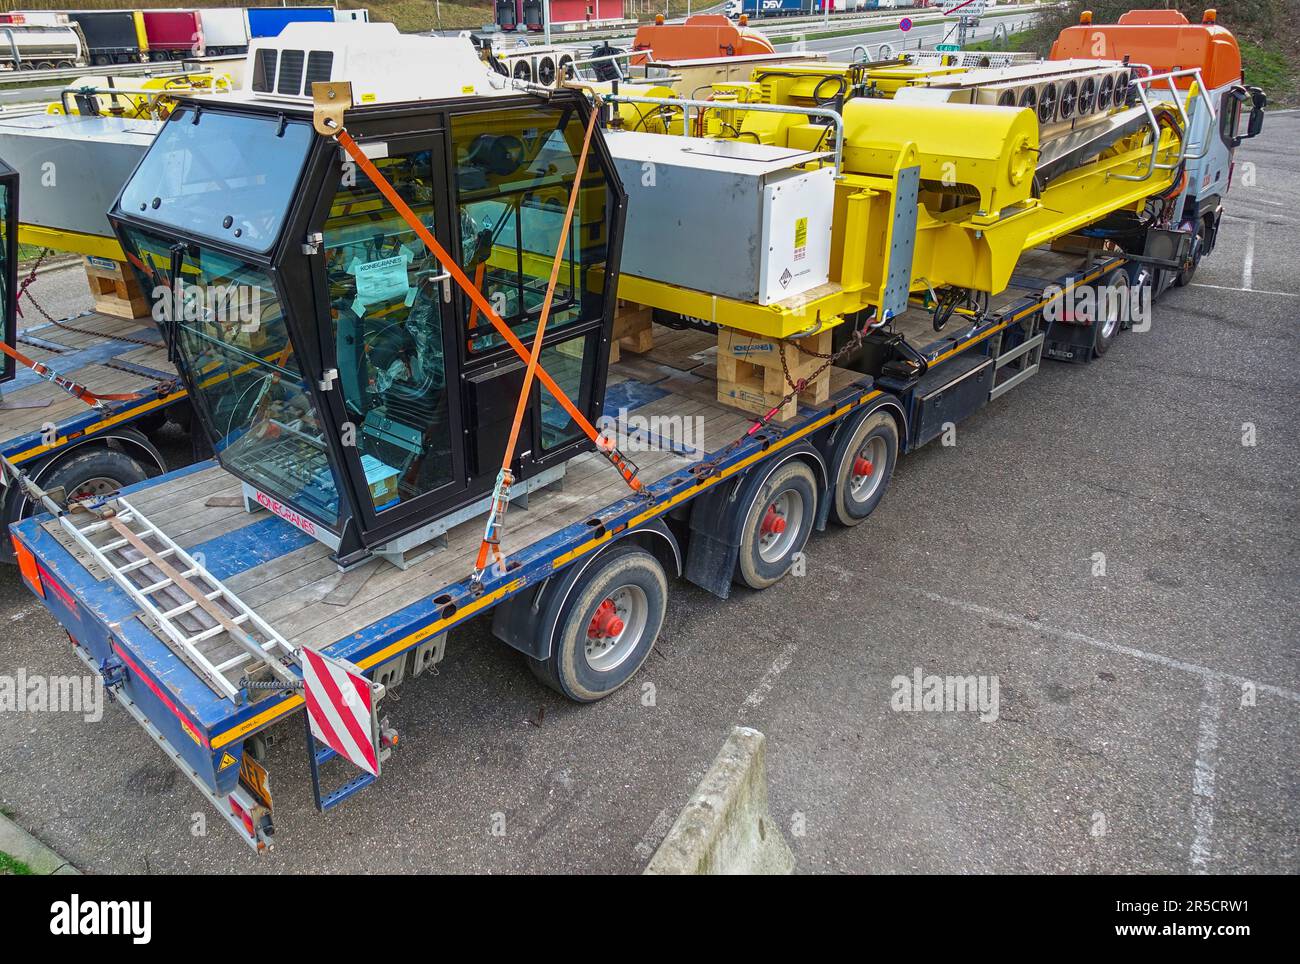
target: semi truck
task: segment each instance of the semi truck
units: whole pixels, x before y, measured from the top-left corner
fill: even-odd
[[[183,59],[187,57],[201,57],[205,55],[202,16],[198,11],[170,10],[146,10],[141,12],[151,60],[158,61]]]
[[[1191,268],[1197,228],[1183,190],[1209,152],[1193,139],[1201,111],[1227,152],[1259,130],[1264,104],[1232,70],[1230,33],[1211,23],[1196,25],[1202,52],[1173,49],[1139,67],[1124,51],[1141,38],[1133,23],[1108,26],[1108,56],[961,71],[940,63],[780,65],[696,97],[628,84],[561,87],[541,97],[476,61],[468,41],[299,25],[251,46],[247,97],[182,103],[119,194],[110,217],[140,279],[195,309],[164,315],[158,328],[214,459],[72,501],[5,459],[6,484],[42,510],[10,527],[22,579],[69,635],[73,651],[250,848],[263,853],[275,840],[267,734],[300,715],[316,808],[327,812],[375,783],[400,746],[381,698],[437,664],[457,627],[480,615],[543,684],[580,703],[601,699],[632,679],[651,652],[680,577],[719,597],[771,587],[817,550],[810,538],[826,525],[862,526],[887,494],[897,460],[1041,373],[1047,358],[1099,363],[1168,276]],[[286,49],[332,54],[315,87]],[[195,162],[232,143],[217,180]],[[1212,90],[1251,111],[1226,116]],[[320,669],[359,700],[321,683]]]
[[[91,64],[97,66],[145,62],[149,59],[149,48],[143,13],[135,10],[97,11],[68,11],[68,18],[79,27],[86,41]]]
[[[23,70],[69,68],[85,65],[87,52],[83,36],[76,27],[67,23],[57,24],[18,23],[0,21],[0,67]]]
[[[277,37],[289,23],[310,22],[328,23],[335,21],[335,8],[323,6],[316,7],[305,6],[301,7],[248,7],[246,13],[249,39]]]
[[[814,0],[729,0],[725,8],[727,16],[735,20],[743,14],[753,17],[775,17],[808,15],[814,12]]]

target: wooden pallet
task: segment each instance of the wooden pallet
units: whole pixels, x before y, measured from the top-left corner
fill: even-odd
[[[619,362],[623,351],[644,355],[654,347],[653,318],[653,309],[648,306],[642,306],[620,300],[617,305],[611,342],[610,359],[611,364]]]
[[[103,314],[127,319],[151,317],[152,304],[149,295],[142,291],[137,280],[125,263],[97,257],[85,257],[84,264],[88,283],[95,305],[95,310]]]
[[[789,380],[809,379],[803,391],[783,403],[776,417],[783,422],[796,417],[800,401],[813,405],[825,402],[829,397],[831,386],[831,369],[827,367],[817,374],[826,360],[809,353],[828,354],[831,349],[831,334],[829,330],[795,341],[775,340],[723,328],[719,334],[717,357],[717,397],[719,402],[756,414],[765,414],[774,408],[791,389]]]

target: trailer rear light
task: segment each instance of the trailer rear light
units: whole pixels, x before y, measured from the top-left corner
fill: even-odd
[[[15,536],[11,536],[17,563],[22,576],[29,586],[38,596],[45,598],[45,590],[42,584],[38,565],[32,552]]]

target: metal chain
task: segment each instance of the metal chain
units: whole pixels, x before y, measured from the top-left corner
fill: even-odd
[[[794,341],[782,340],[780,344],[791,344],[804,354],[825,360],[810,376],[795,381],[790,374],[785,352],[780,352],[783,374],[790,389],[767,413],[759,417],[744,433],[714,454],[712,458],[692,466],[691,471],[700,482],[712,477],[720,471],[722,461],[756,433],[766,427],[787,402],[794,398],[826,370],[861,346],[870,328],[869,326],[855,330],[853,334],[839,350],[831,353],[819,353],[806,348]]]
[[[38,302],[29,288],[36,278],[38,270],[52,249],[44,248],[38,256],[28,274],[19,287],[15,301],[16,307],[24,295],[44,320],[55,327],[67,332],[147,347],[159,347],[157,342],[125,335],[107,335],[102,332],[70,324],[65,320],[57,319]],[[173,393],[177,386],[177,378],[170,378],[159,382],[153,389],[160,398]],[[112,358],[99,363],[103,367],[136,375],[141,373],[128,366],[116,363]],[[17,340],[21,340],[21,331]]]
[[[24,295],[44,320],[55,327],[68,332],[99,338],[109,338],[113,340],[148,347],[157,347],[158,343],[144,339],[123,335],[108,336],[103,333],[70,324],[66,321],[54,318],[36,299],[28,287],[35,281],[37,271],[52,249],[44,247],[28,274],[19,287],[16,303],[20,302]]]

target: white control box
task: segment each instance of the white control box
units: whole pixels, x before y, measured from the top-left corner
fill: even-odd
[[[629,200],[621,266],[623,273],[750,303],[765,305],[786,300],[828,282],[835,181],[831,167],[808,169],[799,167],[823,155],[745,142],[613,131],[605,135]]]

